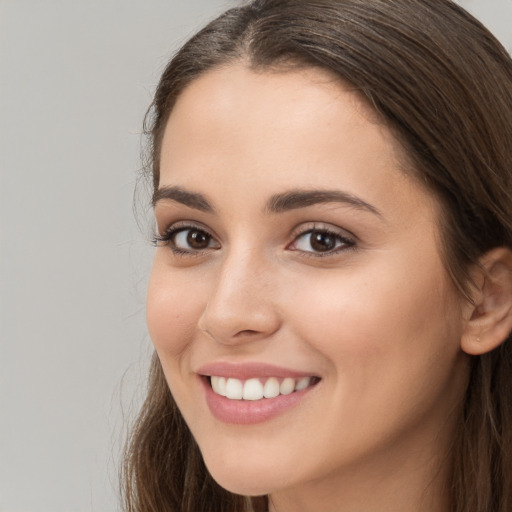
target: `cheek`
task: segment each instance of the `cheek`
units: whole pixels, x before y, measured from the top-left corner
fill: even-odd
[[[330,368],[325,374],[325,386],[334,398],[329,405],[329,413],[334,420],[324,428],[329,432],[324,436],[333,440],[332,451],[334,463],[338,460],[336,453],[359,453],[411,432],[419,432],[442,423],[460,400],[463,392],[467,369],[459,348],[460,310],[442,269],[424,267],[425,273],[420,275],[407,268],[405,262],[394,269],[393,264],[379,266],[374,272],[365,272],[365,279],[358,279],[355,272],[336,278],[332,275],[309,283],[307,294],[295,292],[294,313],[296,334],[326,360]]]
[[[201,297],[196,289],[193,294],[188,280],[184,274],[172,272],[156,262],[153,268],[149,282],[146,307],[146,314],[148,329],[155,348],[160,355],[173,356],[165,359],[170,361],[186,352],[196,332],[198,320],[202,310]]]
[[[429,374],[435,366],[446,369],[458,352],[461,322],[460,308],[440,262],[428,258],[423,262],[413,259],[400,260],[390,258],[377,265],[369,265],[363,270],[349,269],[345,272],[329,275],[313,280],[302,288],[307,294],[295,289],[293,306],[297,332],[312,346],[329,360],[334,370],[333,376],[344,380],[351,376],[350,386],[359,386],[358,393],[368,386],[381,387],[402,380],[416,381],[419,374]]]

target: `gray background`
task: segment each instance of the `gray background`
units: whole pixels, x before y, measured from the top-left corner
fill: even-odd
[[[144,323],[144,293],[152,252],[136,224],[132,211],[132,198],[139,162],[141,121],[162,67],[173,49],[212,15],[234,2],[213,0],[0,0],[0,391],[0,512],[110,512],[118,510],[116,462],[124,434],[124,427],[140,400],[150,347]],[[470,0],[461,2],[485,22],[511,50],[512,46],[512,0]]]

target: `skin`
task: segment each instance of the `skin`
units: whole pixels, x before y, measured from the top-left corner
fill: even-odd
[[[147,317],[150,333],[174,397],[197,442],[212,476],[229,491],[247,495],[269,494],[271,511],[388,511],[449,511],[450,507],[444,487],[449,466],[448,452],[468,375],[468,361],[459,344],[466,325],[463,302],[446,273],[439,250],[439,204],[404,168],[406,159],[388,129],[350,89],[325,72],[313,69],[258,73],[239,63],[209,72],[192,82],[179,98],[167,124],[162,146],[160,188],[177,187],[203,196],[213,208],[209,212],[169,199],[158,200],[154,210],[160,235],[173,227],[199,229],[210,237],[204,250],[190,248],[184,235],[157,246],[148,294]],[[305,396],[300,405],[266,422],[252,425],[225,424],[214,418],[207,406],[197,371],[202,365],[216,361],[270,363],[321,377],[321,381]],[[271,197],[294,190],[341,191],[366,203],[368,208],[340,201],[308,205],[277,213],[265,208]],[[335,251],[314,251],[308,231],[329,229],[352,243],[338,241]],[[186,253],[174,254],[173,243]]]

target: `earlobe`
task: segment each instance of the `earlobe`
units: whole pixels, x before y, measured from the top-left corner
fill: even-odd
[[[480,261],[480,267],[476,269],[478,276],[476,280],[478,287],[473,295],[474,301],[461,340],[461,347],[463,351],[471,355],[481,355],[491,351],[505,341],[512,331],[512,250],[505,248],[496,248],[485,254]]]

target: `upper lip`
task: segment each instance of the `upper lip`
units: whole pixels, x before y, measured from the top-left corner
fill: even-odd
[[[244,363],[220,362],[213,362],[200,367],[196,372],[203,376],[216,376],[244,380],[261,377],[264,378],[270,377],[285,378],[289,377],[294,378],[298,378],[316,376],[312,373],[298,371],[270,364],[258,362]]]

